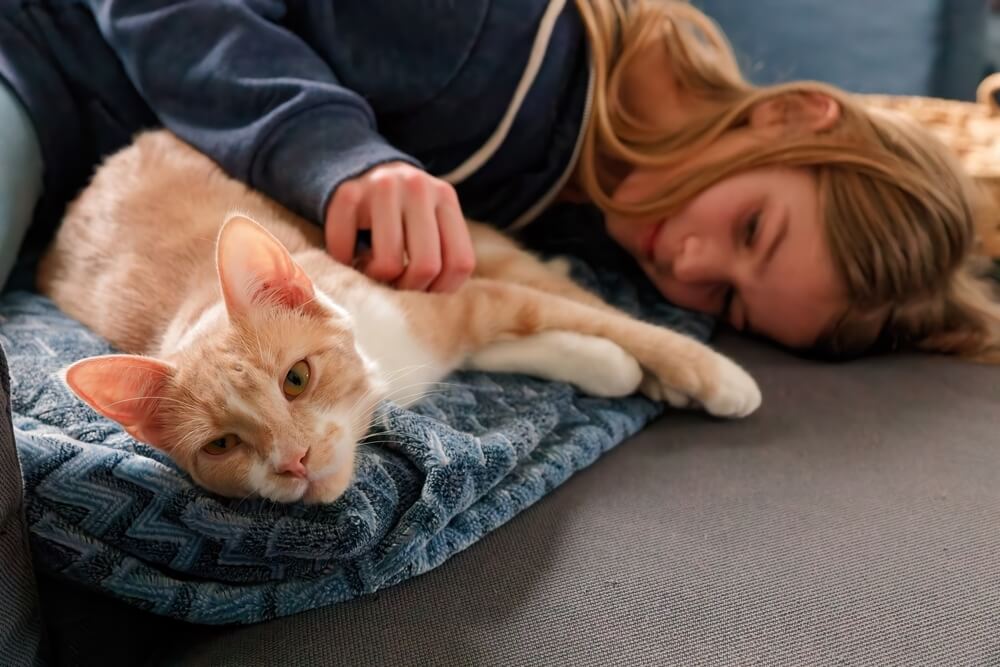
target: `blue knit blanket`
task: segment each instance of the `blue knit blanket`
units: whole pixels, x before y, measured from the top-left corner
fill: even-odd
[[[386,403],[379,411],[380,444],[359,449],[356,480],[342,498],[327,506],[283,505],[260,500],[226,500],[200,489],[163,454],[130,438],[117,425],[93,413],[62,385],[56,372],[75,359],[111,351],[110,346],[37,295],[18,291],[0,300],[0,339],[10,362],[15,433],[25,479],[28,519],[37,566],[155,613],[203,624],[252,623],[339,602],[390,586],[434,568],[512,518],[658,415],[662,407],[639,396],[609,401],[580,395],[569,386],[521,376],[462,372],[449,379],[447,387],[408,411]],[[670,307],[609,271],[599,276],[585,269],[582,276],[622,308],[703,339],[709,335],[711,321]]]

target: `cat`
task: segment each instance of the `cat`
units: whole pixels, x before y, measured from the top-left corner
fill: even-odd
[[[470,223],[478,269],[462,288],[450,294],[398,291],[376,283],[325,253],[321,229],[224,174],[214,162],[163,129],[140,134],[133,144],[108,158],[70,207],[38,270],[38,287],[61,308],[125,353],[82,359],[62,371],[66,385],[100,414],[119,423],[133,437],[165,452],[201,486],[224,497],[260,496],[277,502],[327,503],[339,497],[352,481],[356,443],[368,432],[376,405],[384,399],[412,405],[428,388],[457,368],[523,373],[574,384],[584,392],[613,398],[640,390],[649,397],[681,406],[693,401],[717,416],[742,417],[757,409],[762,397],[752,378],[733,362],[690,337],[628,317],[571,281],[559,264],[545,264],[490,227]]]

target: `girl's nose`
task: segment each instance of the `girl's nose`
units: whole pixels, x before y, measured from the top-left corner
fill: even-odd
[[[727,259],[717,245],[697,236],[691,235],[684,239],[679,252],[672,263],[672,271],[675,279],[681,283],[694,284],[709,282],[718,282],[724,278],[729,267]]]

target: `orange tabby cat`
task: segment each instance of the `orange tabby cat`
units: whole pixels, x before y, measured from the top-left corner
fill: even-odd
[[[459,367],[523,373],[572,383],[593,395],[622,396],[640,389],[650,397],[680,405],[693,400],[715,415],[744,416],[758,407],[761,395],[752,379],[735,364],[689,337],[630,318],[606,305],[490,228],[473,225],[478,265],[477,274],[453,295],[394,291],[331,259],[323,250],[321,230],[225,175],[213,162],[163,130],[141,135],[134,145],[109,158],[72,206],[39,271],[39,287],[60,307],[128,354],[89,358],[71,365],[64,374],[68,386],[97,411],[121,424],[134,438],[166,451],[199,485],[225,496],[259,495],[280,502],[329,502],[340,496],[352,479],[355,444],[367,432],[376,403],[387,398],[408,405],[419,398],[423,389]]]

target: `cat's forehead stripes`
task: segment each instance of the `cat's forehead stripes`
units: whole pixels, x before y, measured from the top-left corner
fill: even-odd
[[[271,417],[276,410],[281,408],[286,401],[280,392],[277,378],[273,373],[254,368],[244,367],[244,370],[238,373],[231,372],[222,374],[218,379],[218,403],[224,406],[230,412],[241,417],[247,421],[259,421]]]
[[[255,402],[257,397],[251,398],[252,394],[245,392],[238,391],[232,387],[223,387],[223,395],[222,399],[219,403],[223,406],[226,412],[246,422],[254,422],[261,411],[261,406],[259,402]]]
[[[231,366],[220,369],[219,380],[233,393],[244,394],[261,391],[266,383],[274,383],[274,374],[239,362],[234,362]],[[240,371],[234,370],[233,366],[238,366]]]

